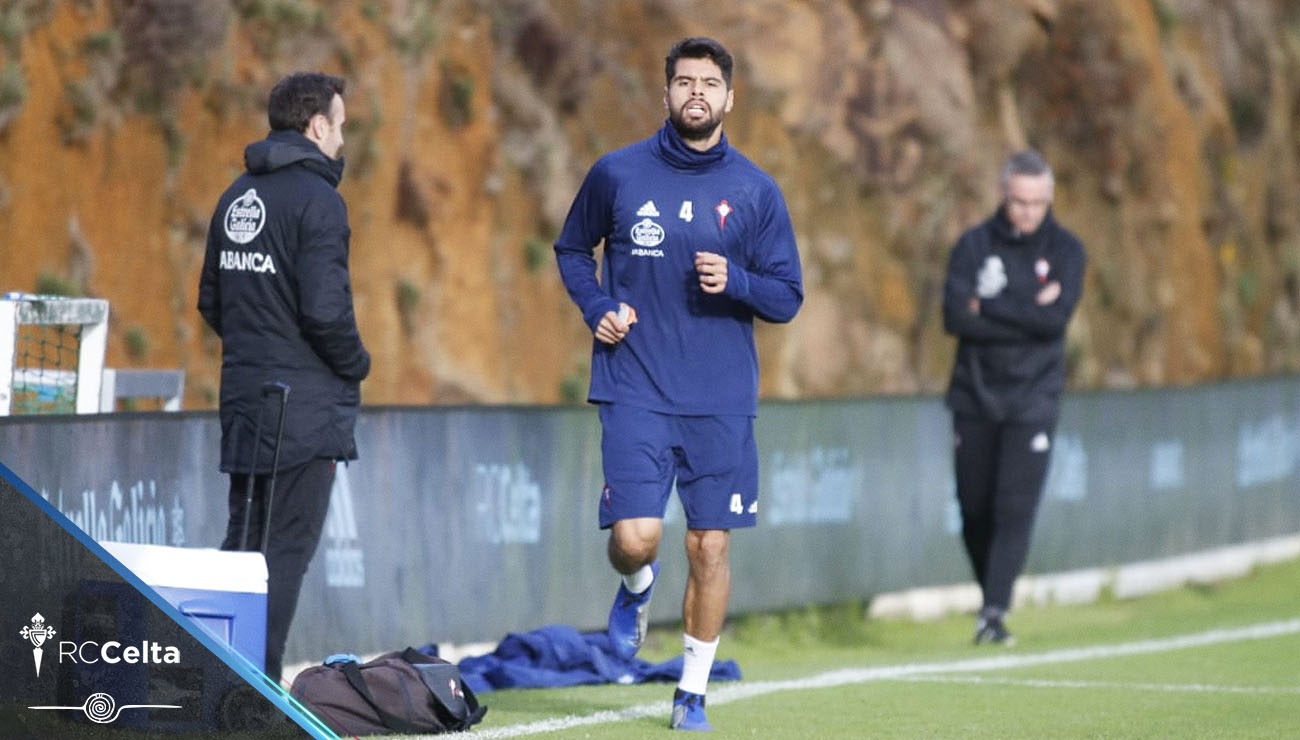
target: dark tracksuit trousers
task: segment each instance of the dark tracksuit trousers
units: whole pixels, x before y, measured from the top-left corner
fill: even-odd
[[[1054,422],[995,422],[968,415],[954,415],[955,465],[958,498],[963,520],[963,540],[976,578],[982,589],[985,610],[1003,613],[1009,609],[1014,583],[1024,565],[1036,512],[1046,478],[1054,435]]]
[[[271,497],[270,530],[265,556],[268,570],[267,599],[266,674],[277,682],[281,675],[284,648],[306,571],[320,541],[327,513],[335,471],[334,460],[318,459],[301,465],[279,470],[275,479],[275,489]],[[229,518],[222,550],[240,550],[248,473],[230,473]],[[261,548],[270,475],[255,476],[253,502],[246,550],[255,551]]]

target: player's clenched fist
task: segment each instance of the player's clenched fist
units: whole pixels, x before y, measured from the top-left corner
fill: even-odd
[[[598,340],[606,344],[615,344],[623,339],[627,334],[632,324],[636,323],[637,317],[636,310],[626,303],[621,303],[618,312],[610,311],[605,313],[596,327],[595,336]]]
[[[724,292],[727,282],[727,260],[724,256],[709,252],[697,252],[695,256],[695,268],[699,276],[699,283],[702,290],[707,293],[718,294]]]

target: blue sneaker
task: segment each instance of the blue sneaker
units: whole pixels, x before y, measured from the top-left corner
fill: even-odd
[[[705,711],[705,696],[677,689],[674,693],[671,719],[670,724],[671,729],[695,731],[709,731],[713,730],[707,719]]]
[[[660,566],[657,560],[650,564],[654,578],[650,586],[640,594],[633,594],[621,583],[610,611],[608,621],[608,633],[612,650],[617,657],[623,660],[629,660],[634,657],[642,643],[647,631],[648,621],[648,609],[654,585],[657,579]]]

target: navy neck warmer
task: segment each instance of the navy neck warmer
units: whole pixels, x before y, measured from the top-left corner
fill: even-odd
[[[724,131],[717,144],[705,151],[699,151],[690,147],[670,121],[666,121],[657,135],[658,151],[663,158],[674,167],[685,169],[693,169],[705,167],[718,163],[726,156],[729,150],[729,144]]]

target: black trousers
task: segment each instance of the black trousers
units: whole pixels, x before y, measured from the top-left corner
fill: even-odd
[[[1033,423],[995,422],[957,414],[954,418],[957,495],[962,515],[964,544],[976,579],[983,591],[984,609],[1005,612],[1009,607],[1015,580],[1022,571],[1029,546],[1035,517],[1046,477],[1054,435],[1055,421]]]
[[[304,576],[320,541],[326,517],[335,471],[334,460],[320,459],[277,472],[271,504],[269,535],[265,555],[268,571],[267,598],[266,674],[277,682],[281,676],[284,647],[294,614]],[[232,473],[230,477],[229,517],[222,550],[240,550],[248,474]],[[266,518],[268,475],[256,475],[254,482],[254,491],[247,545],[243,549],[260,550]]]

